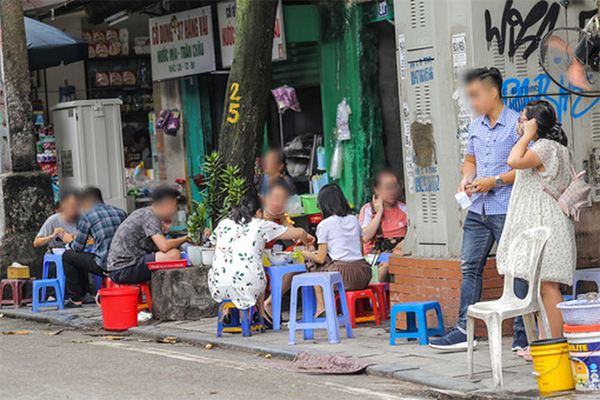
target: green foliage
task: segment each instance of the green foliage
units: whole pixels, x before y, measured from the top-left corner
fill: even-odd
[[[224,165],[221,155],[215,151],[208,155],[202,167],[206,185],[202,192],[203,198],[203,203],[208,213],[208,217],[214,227],[229,214],[231,210],[239,201],[248,189],[247,179],[241,176],[240,168],[229,165]]]
[[[207,218],[208,214],[207,206],[205,202],[199,203],[197,201],[193,201],[193,212],[188,218],[186,225],[187,225],[188,234],[195,244],[202,244],[203,237],[207,222]]]

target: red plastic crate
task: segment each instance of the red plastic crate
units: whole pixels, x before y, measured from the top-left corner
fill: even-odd
[[[188,262],[187,258],[182,260],[168,261],[159,261],[148,263],[148,266],[150,270],[166,269],[183,268],[187,267]]]

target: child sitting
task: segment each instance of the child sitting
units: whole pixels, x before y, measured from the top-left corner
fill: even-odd
[[[307,263],[307,269],[311,272],[340,272],[342,277],[345,290],[352,291],[366,289],[372,277],[371,268],[363,256],[361,237],[363,232],[358,220],[351,212],[351,208],[340,187],[335,184],[328,184],[321,189],[318,196],[318,206],[322,213],[323,220],[318,224],[316,233],[318,242],[318,250],[317,254],[307,250],[302,253],[303,257],[313,261]],[[315,287],[317,298],[317,306],[316,317],[321,317],[325,310],[323,294],[321,287]]]
[[[242,198],[229,217],[220,222],[211,236],[211,241],[215,248],[213,265],[208,275],[208,283],[212,298],[218,302],[230,299],[238,309],[248,309],[255,305],[266,289],[267,283],[262,261],[262,254],[266,243],[274,239],[293,240],[300,240],[311,246],[315,239],[301,228],[288,227],[263,219],[263,215],[260,198],[254,194],[246,194]]]

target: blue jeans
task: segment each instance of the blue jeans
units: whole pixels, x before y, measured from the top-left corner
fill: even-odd
[[[462,281],[458,325],[462,330],[466,329],[466,322],[467,310],[469,306],[481,300],[483,280],[483,271],[494,242],[499,242],[507,215],[485,215],[485,210],[481,215],[469,210],[464,225],[464,233],[462,247],[461,268],[463,277]],[[527,295],[528,285],[524,279],[515,278],[514,285],[514,292],[517,297],[523,298]],[[524,331],[522,317],[516,317],[514,325],[515,333]]]

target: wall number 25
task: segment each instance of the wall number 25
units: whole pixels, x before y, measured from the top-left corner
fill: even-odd
[[[238,95],[239,88],[239,84],[235,82],[231,84],[230,91],[230,95],[229,97],[230,101],[228,110],[229,114],[227,121],[232,124],[234,124],[238,122],[240,115],[238,110],[240,107],[239,101],[241,100],[241,96]]]

